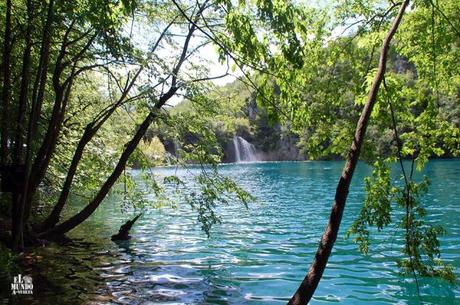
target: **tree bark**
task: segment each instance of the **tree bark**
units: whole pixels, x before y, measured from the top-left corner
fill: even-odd
[[[141,140],[144,136],[148,128],[156,117],[157,113],[166,102],[175,94],[178,89],[177,87],[171,87],[169,91],[161,97],[156,106],[154,111],[150,112],[139,127],[132,139],[126,144],[123,152],[120,157],[118,162],[113,171],[91,202],[81,211],[72,217],[60,224],[45,232],[38,235],[43,238],[52,238],[66,233],[74,228],[87,219],[97,208],[108,193],[123,171],[130,156]]]
[[[86,126],[84,133],[78,143],[70,164],[63,187],[57,202],[50,214],[37,228],[39,232],[43,232],[47,231],[53,227],[59,222],[61,214],[68,197],[78,165],[83,156],[84,149],[105,122],[126,99],[130,91],[143,69],[144,68],[140,68],[131,81],[127,82],[120,98],[114,105],[98,114],[94,121]],[[163,31],[157,41],[151,52],[155,51],[160,42],[163,38],[167,31],[173,23],[172,21]],[[77,39],[79,40],[88,34],[88,33]]]
[[[47,16],[43,30],[43,34],[41,42],[39,64],[37,69],[37,73],[32,90],[31,111],[28,124],[26,141],[25,164],[25,168],[22,194],[21,199],[25,214],[29,214],[26,207],[32,199],[33,195],[29,191],[29,187],[32,169],[31,166],[34,153],[33,148],[33,142],[35,138],[44,98],[47,79],[48,65],[50,49],[50,40],[52,29],[52,24],[54,17],[54,0],[50,0],[50,1],[47,7]]]
[[[63,234],[71,230],[87,219],[97,208],[108,193],[123,171],[130,156],[138,144],[145,134],[148,128],[156,116],[155,112],[150,112],[148,116],[144,120],[138,129],[131,141],[127,143],[126,147],[119,159],[118,163],[113,171],[94,198],[85,208],[75,215],[62,223],[57,225],[51,229],[41,234],[40,237],[45,238],[52,238]]]
[[[61,106],[55,115],[54,112],[51,118],[54,122],[50,121],[50,125],[44,140],[32,166],[27,183],[27,187],[24,198],[25,204],[24,211],[25,209],[24,219],[27,221],[29,217],[33,198],[40,183],[45,173],[48,164],[51,159],[51,155],[48,153],[48,149],[54,149],[58,139],[60,130],[60,126],[62,123],[68,98],[70,94],[70,85],[65,92],[60,91],[56,93],[55,104],[60,102]]]
[[[51,153],[53,146],[53,142],[56,142],[59,134],[61,125],[60,122],[60,118],[65,113],[66,103],[67,103],[66,94],[68,98],[70,91],[70,86],[65,86],[61,85],[60,79],[64,69],[62,62],[66,52],[67,39],[69,32],[67,31],[64,37],[61,48],[57,58],[52,78],[53,87],[55,95],[54,99],[54,103],[51,116],[49,120],[47,129],[40,147],[35,157],[31,171],[29,181],[30,179],[28,193],[30,198],[32,197],[41,181],[46,170],[48,164],[47,160]]]
[[[48,230],[54,226],[59,222],[60,215],[69,194],[71,185],[79,163],[83,155],[83,152],[86,145],[92,138],[89,133],[89,129],[86,128],[82,137],[79,142],[75,151],[61,192],[58,201],[50,214],[40,226],[38,230],[41,232]]]
[[[5,26],[4,39],[3,52],[2,75],[3,79],[2,102],[2,114],[1,137],[1,157],[0,155],[1,166],[6,165],[8,156],[8,116],[9,112],[8,110],[11,97],[11,74],[10,70],[11,48],[11,7],[12,5],[11,0],[6,0],[6,13]]]
[[[398,28],[410,0],[405,0],[401,6],[397,15],[393,22],[389,31],[384,39],[379,60],[378,70],[369,93],[367,100],[357,124],[353,141],[347,159],[337,186],[336,192],[329,220],[312,263],[308,272],[298,289],[288,303],[288,305],[295,305],[308,304],[314,293],[317,287],[325,269],[339,230],[341,221],[354,171],[359,159],[360,152],[371,113],[377,97],[378,91],[385,73],[387,57],[391,41]]]
[[[24,122],[25,118],[25,114],[28,103],[29,92],[30,76],[31,54],[31,49],[32,45],[31,41],[32,23],[32,5],[31,0],[27,0],[27,6],[28,16],[27,27],[25,35],[25,46],[23,56],[23,64],[21,74],[21,83],[19,99],[19,103],[18,114],[15,138],[14,145],[15,146],[13,162],[16,164],[22,163],[23,142],[25,129]]]
[[[177,77],[181,67],[185,61],[190,42],[194,32],[196,29],[196,25],[192,23],[184,43],[181,54],[176,65],[173,69],[171,74],[172,76],[170,89],[160,97],[154,108],[147,116],[139,127],[132,139],[126,144],[117,164],[111,174],[107,179],[91,202],[77,214],[62,223],[57,225],[49,230],[38,235],[43,238],[52,238],[66,233],[85,221],[98,207],[106,196],[121,174],[124,169],[129,158],[145,134],[148,128],[156,117],[158,112],[163,106],[178,90],[177,81]],[[206,0],[195,15],[198,16],[202,13],[205,7]]]
[[[66,233],[85,221],[97,208],[101,203],[108,193],[123,171],[130,156],[145,134],[148,128],[156,117],[159,110],[175,93],[179,89],[176,87],[171,87],[167,93],[161,97],[155,108],[155,111],[150,112],[139,127],[132,139],[126,144],[123,152],[120,157],[118,162],[113,171],[91,202],[81,211],[72,217],[62,223],[57,225],[49,230],[40,234],[39,237],[44,238],[52,238]]]
[[[39,64],[37,70],[37,75],[36,75],[32,92],[32,98],[31,115],[29,120],[28,133],[28,142],[35,137],[35,135],[40,115],[44,97],[47,78],[48,67],[50,48],[50,40],[52,32],[52,24],[54,17],[54,0],[50,0],[47,10],[47,16],[43,31],[43,35],[41,40]],[[29,151],[29,146],[26,147]]]
[[[78,165],[82,158],[85,147],[92,139],[107,120],[124,101],[141,72],[143,68],[140,68],[133,78],[125,88],[121,96],[115,104],[105,112],[103,116],[98,118],[93,122],[87,125],[74,153],[63,187],[57,202],[50,214],[40,226],[39,231],[43,232],[48,230],[53,227],[59,222],[61,213],[67,200]]]
[[[36,155],[31,171],[28,186],[25,208],[25,221],[29,217],[32,199],[40,183],[43,179],[47,170],[55,149],[63,123],[67,105],[74,80],[77,75],[75,72],[77,63],[92,44],[97,36],[97,32],[89,38],[85,45],[79,50],[78,55],[74,57],[72,61],[64,62],[64,58],[67,52],[69,34],[72,30],[73,22],[68,28],[64,36],[60,51],[57,57],[52,79],[55,96],[55,100],[50,120],[41,146]],[[73,62],[72,69],[68,78],[61,83],[61,76],[65,69]]]
[[[21,85],[20,89],[18,115],[14,146],[13,163],[18,167],[23,165],[23,142],[25,128],[24,127],[25,114],[28,102],[30,75],[31,49],[32,16],[33,14],[31,0],[27,0],[27,9],[28,15],[27,28],[25,36],[25,46],[23,56],[23,63],[21,75]],[[24,227],[24,202],[22,199],[23,194],[17,192],[13,195],[12,224],[12,247],[16,250],[23,249],[24,245],[23,231]],[[17,177],[21,180],[21,184],[24,184],[26,172],[24,170],[21,177]]]

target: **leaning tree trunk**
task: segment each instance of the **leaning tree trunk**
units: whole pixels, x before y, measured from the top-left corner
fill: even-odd
[[[358,161],[366,130],[373,107],[377,98],[377,94],[385,72],[387,56],[391,40],[398,28],[406,8],[409,4],[409,0],[405,0],[399,10],[398,14],[394,20],[391,27],[386,36],[383,43],[379,60],[378,70],[368,96],[367,101],[357,124],[353,141],[342,174],[338,183],[330,217],[326,228],[324,232],[315,256],[308,272],[301,284],[287,305],[293,305],[308,304],[316,289],[325,269],[339,230],[341,221],[354,171]]]
[[[76,227],[88,218],[98,207],[106,196],[121,174],[124,169],[129,158],[145,134],[147,130],[158,114],[158,112],[161,108],[176,92],[178,88],[174,86],[164,95],[160,99],[154,110],[149,113],[137,130],[133,137],[126,145],[124,150],[119,159],[119,160],[112,173],[107,179],[93,199],[85,208],[75,215],[62,223],[40,234],[39,237],[44,238],[53,238],[64,234]]]
[[[42,238],[53,238],[66,233],[85,221],[98,207],[106,196],[121,174],[125,167],[129,158],[145,134],[150,125],[156,118],[159,112],[167,101],[176,93],[179,88],[177,85],[177,76],[182,65],[187,60],[187,53],[191,39],[196,28],[194,23],[189,29],[188,35],[185,39],[184,45],[179,59],[171,74],[172,76],[171,85],[168,91],[161,95],[153,110],[147,116],[141,124],[132,138],[126,145],[113,171],[101,187],[98,192],[85,208],[67,220],[38,235]],[[206,6],[206,0],[196,14],[197,18],[200,16]]]
[[[93,138],[103,125],[125,100],[138,77],[142,71],[142,68],[137,72],[132,80],[128,83],[121,96],[118,100],[111,108],[107,110],[103,116],[87,125],[74,153],[71,163],[68,170],[66,178],[57,202],[48,216],[39,227],[39,232],[44,232],[52,228],[59,222],[61,213],[67,200],[79,163],[83,157],[83,153],[86,146]]]
[[[130,156],[146,132],[148,128],[153,121],[156,115],[154,112],[150,112],[138,129],[132,140],[128,143],[111,175],[108,178],[94,198],[84,209],[69,219],[47,231],[38,235],[43,238],[52,238],[63,234],[71,230],[88,218],[97,208],[115,183],[125,167]]]

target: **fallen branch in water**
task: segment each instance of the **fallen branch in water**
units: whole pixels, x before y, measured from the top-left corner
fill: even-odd
[[[124,224],[121,226],[118,233],[111,236],[111,240],[113,241],[124,240],[128,240],[132,237],[130,235],[129,237],[129,232],[132,227],[137,220],[144,214],[142,213],[141,213],[131,220],[129,220]]]

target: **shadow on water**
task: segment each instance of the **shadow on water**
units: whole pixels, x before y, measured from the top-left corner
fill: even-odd
[[[31,275],[33,280],[33,295],[29,296],[21,295],[11,296],[11,292],[6,293],[2,293],[3,300],[8,299],[9,304],[91,304],[89,302],[97,299],[105,287],[104,281],[99,272],[94,269],[94,265],[105,261],[110,260],[110,256],[97,256],[98,245],[80,240],[75,240],[71,243],[66,245],[60,245],[52,244],[43,248],[37,248],[26,255],[33,258],[33,262],[25,262],[22,271],[23,274]]]

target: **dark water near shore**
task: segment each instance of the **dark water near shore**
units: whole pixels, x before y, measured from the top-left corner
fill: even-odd
[[[89,222],[71,234],[73,238],[86,241],[63,247],[53,246],[35,251],[43,257],[34,281],[40,291],[40,280],[47,281],[45,288],[32,298],[20,302],[42,304],[285,304],[303,278],[315,251],[329,214],[334,191],[343,162],[302,162],[235,164],[220,166],[221,172],[234,178],[258,199],[246,209],[238,203],[218,209],[223,223],[214,227],[209,240],[196,222],[196,214],[186,205],[170,208],[154,209],[145,214],[134,227],[131,240],[118,244],[110,242],[110,235],[117,231],[121,223],[132,217],[134,213],[121,213],[115,197],[109,198]],[[311,304],[419,304],[415,284],[411,278],[400,275],[394,260],[399,257],[402,239],[398,229],[395,225],[374,236],[368,256],[360,254],[351,240],[344,240],[344,233],[358,213],[364,197],[362,179],[370,170],[361,164],[358,168],[351,190],[340,233],[324,276]],[[423,201],[433,224],[443,224],[448,231],[441,244],[444,259],[454,265],[456,276],[460,278],[460,160],[437,160],[430,162],[425,171],[432,183]],[[459,279],[454,286],[440,280],[421,278],[420,283],[423,304],[460,304]],[[161,168],[153,170],[160,176],[174,174],[176,168]],[[179,175],[185,176],[191,174],[179,171]]]

